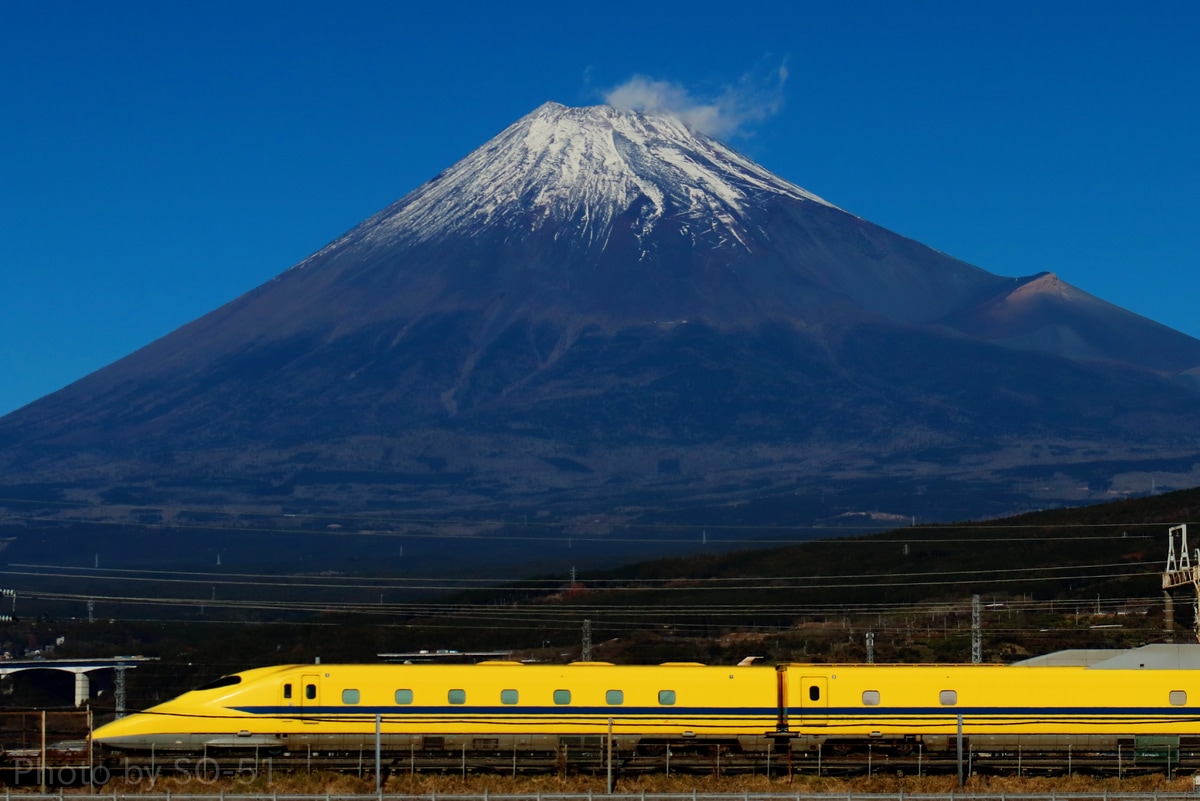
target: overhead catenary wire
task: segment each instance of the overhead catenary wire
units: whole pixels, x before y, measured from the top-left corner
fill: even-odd
[[[955,531],[1123,529],[1162,528],[1164,522],[1034,523],[926,523],[907,525],[897,521],[862,524],[792,524],[639,522],[604,516],[581,515],[569,518],[547,520],[482,516],[477,518],[398,514],[382,515],[377,512],[348,511],[334,513],[302,512],[254,513],[255,519],[298,520],[352,520],[363,524],[427,526],[442,529],[437,533],[432,532],[367,529],[350,530],[293,526],[250,526],[232,521],[193,523],[174,521],[151,522],[51,515],[9,515],[10,520],[28,523],[58,523],[152,529],[207,530],[231,530],[252,533],[287,533],[335,537],[358,536],[412,538],[483,537],[517,541],[545,540],[546,536],[497,533],[496,529],[517,529],[553,531],[556,538],[562,530],[600,527],[612,530],[685,532],[690,536],[701,530],[717,532],[734,531],[777,532],[781,534],[805,532],[809,535],[792,542],[809,543],[815,536],[863,543],[877,540],[838,536],[847,532],[872,533]],[[0,505],[48,506],[107,514],[146,509],[146,505],[122,504],[101,504],[90,501],[28,499],[0,497]],[[682,540],[678,537],[648,538],[643,535],[628,539],[575,530],[570,536],[581,541],[673,543]],[[172,516],[193,513],[210,514],[212,510],[153,504],[154,509]],[[739,537],[733,542],[777,544],[790,540],[775,538],[759,540]],[[1053,540],[1043,535],[1030,539]],[[939,538],[928,542],[954,542]],[[1089,539],[1073,535],[1064,539]],[[1107,534],[1093,539],[1111,539]]]
[[[377,616],[383,615],[465,617],[481,619],[544,620],[550,617],[579,617],[583,615],[617,614],[632,618],[655,620],[671,617],[701,616],[705,617],[759,615],[788,616],[869,613],[886,609],[892,613],[904,609],[903,605],[891,604],[875,606],[856,605],[841,607],[812,607],[801,604],[735,604],[721,605],[705,604],[645,607],[638,605],[576,605],[532,604],[520,606],[455,603],[381,603],[358,601],[283,599],[248,599],[207,597],[145,596],[75,592],[40,591],[35,594],[38,599],[64,601],[95,601],[123,605],[199,607],[281,612],[311,612]],[[949,606],[924,603],[912,609],[944,610]],[[1089,578],[1125,577],[1129,574],[1093,574]],[[927,582],[943,586],[946,582]],[[1054,605],[1054,600],[1040,603]]]
[[[633,626],[669,614],[678,626],[696,618],[729,618],[748,615],[797,616],[873,613],[870,605],[843,606],[823,611],[797,604],[687,604],[674,606],[656,601],[651,610],[619,603],[619,595],[652,594],[666,599],[675,594],[701,594],[716,598],[722,594],[761,591],[840,591],[865,587],[902,590],[935,587],[1007,586],[1057,582],[1084,583],[1158,577],[1159,565],[1127,560],[1073,565],[992,568],[985,570],[873,571],[815,575],[689,576],[581,576],[573,588],[558,576],[512,580],[502,577],[328,575],[72,566],[15,563],[0,572],[11,579],[79,581],[71,592],[32,591],[41,599],[66,603],[93,602],[135,608],[159,607],[219,609],[249,613],[334,614],[490,621],[489,625],[527,625],[541,621],[567,621],[585,614],[615,616]],[[41,523],[103,525],[159,531],[221,531],[250,534],[456,539],[551,543],[564,539],[594,543],[689,544],[700,527],[719,536],[707,536],[708,543],[737,547],[807,545],[895,548],[899,544],[1001,544],[1159,540],[1159,522],[925,525],[882,531],[880,525],[835,527],[720,524],[633,523],[616,520],[533,521],[448,519],[355,513],[331,515],[279,513],[288,525],[280,527],[201,523],[75,520],[49,515],[18,518]],[[449,594],[485,591],[494,598],[524,594],[536,596],[569,591],[589,597],[612,595],[618,602],[584,605],[577,596],[559,605],[520,599],[520,606],[488,602],[383,602],[383,592]],[[437,529],[429,532],[291,527],[292,520],[337,520],[384,526],[411,525]],[[195,587],[197,591],[167,591],[165,596],[122,589],[140,585]],[[112,513],[133,507],[63,503],[63,507]],[[720,540],[720,532],[778,533],[770,539],[734,537]],[[854,531],[876,531],[874,538],[843,536]],[[353,596],[367,593],[380,594],[380,603]],[[293,598],[291,593],[322,593],[321,598]],[[88,583],[103,582],[101,592],[87,592]],[[605,531],[593,534],[578,528],[592,525]],[[275,593],[275,598],[244,597],[264,592]],[[890,602],[885,607],[894,612],[906,608]]]
[[[167,583],[198,583],[232,586],[275,586],[305,588],[336,588],[365,590],[408,589],[452,590],[480,586],[509,591],[541,591],[562,587],[563,578],[523,579],[513,582],[501,582],[496,579],[445,577],[441,578],[317,576],[289,573],[282,574],[160,570],[11,563],[0,575],[52,577],[114,581]],[[1126,562],[966,570],[881,573],[873,572],[836,574],[740,577],[685,577],[583,578],[590,591],[690,591],[698,589],[734,590],[774,588],[781,584],[816,584],[816,589],[855,586],[831,582],[891,579],[887,582],[875,582],[881,586],[896,586],[903,583],[919,585],[923,582],[901,582],[900,579],[917,578],[931,581],[936,578],[969,577],[968,583],[994,582],[993,576],[1027,575],[1051,572],[1068,572],[1127,567],[1126,575],[1158,572],[1142,564]],[[1064,577],[1048,576],[1047,580]]]

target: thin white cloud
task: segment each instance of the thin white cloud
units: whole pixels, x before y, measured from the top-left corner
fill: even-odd
[[[746,74],[737,83],[724,86],[711,97],[697,97],[680,84],[638,75],[603,94],[605,102],[618,109],[672,115],[693,128],[719,138],[729,138],[748,135],[750,128],[778,113],[784,102],[784,89],[789,73],[785,62],[765,77]]]

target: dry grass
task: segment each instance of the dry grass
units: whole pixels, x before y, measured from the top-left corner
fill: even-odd
[[[618,778],[617,793],[742,793],[834,793],[925,794],[958,792],[956,776],[899,777],[892,775],[845,778],[805,776],[767,778],[763,775],[734,776],[658,775]],[[119,795],[155,793],[231,795],[253,793],[308,794],[374,794],[374,777],[317,772],[221,779],[216,782],[165,775],[154,781],[127,782],[118,777],[100,792]],[[491,774],[470,774],[464,779],[458,774],[391,774],[384,787],[385,793],[421,795],[496,794],[604,793],[605,775],[549,775],[514,777]],[[1160,773],[1121,779],[1077,775],[1049,778],[972,776],[963,789],[969,793],[1079,793],[1160,791],[1165,792],[1190,792],[1193,788],[1191,776],[1168,779]]]

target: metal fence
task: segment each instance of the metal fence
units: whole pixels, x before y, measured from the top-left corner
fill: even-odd
[[[834,793],[712,793],[708,792],[674,793],[643,792],[631,793],[576,792],[570,793],[535,792],[523,793],[473,793],[451,794],[435,793],[419,794],[397,793],[360,794],[228,793],[221,791],[206,794],[186,793],[139,793],[97,792],[92,794],[23,792],[6,789],[3,801],[71,801],[75,799],[91,798],[100,801],[240,801],[1199,801],[1200,792],[1160,792],[1006,793],[1002,792],[988,793],[864,793],[856,792]]]

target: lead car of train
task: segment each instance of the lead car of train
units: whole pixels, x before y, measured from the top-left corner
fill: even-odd
[[[934,665],[794,664],[726,667],[684,663],[628,667],[596,662],[551,666],[492,661],[473,665],[407,664],[290,665],[246,670],[96,729],[92,741],[105,752],[135,757],[203,754],[207,760],[256,754],[284,760],[344,759],[380,751],[391,769],[551,770],[600,768],[606,761],[621,770],[811,770],[831,772],[881,768],[915,772],[951,769],[965,756],[972,769],[1018,772],[1200,770],[1200,645],[1155,645],[1124,651],[1065,651],[1011,665]]]

